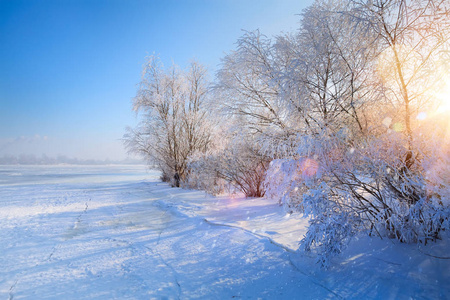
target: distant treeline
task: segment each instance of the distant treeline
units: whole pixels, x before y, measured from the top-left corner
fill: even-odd
[[[32,154],[21,154],[19,155],[8,155],[0,156],[0,165],[48,165],[63,164],[86,165],[93,165],[116,164],[144,164],[145,162],[139,159],[128,158],[123,160],[111,160],[107,159],[103,160],[85,159],[72,158],[62,155],[55,157],[49,157],[46,155],[37,156]]]

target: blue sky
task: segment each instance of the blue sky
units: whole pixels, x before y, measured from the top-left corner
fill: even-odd
[[[278,1],[234,0],[182,1],[85,0],[0,0],[0,156],[7,154],[65,155],[82,159],[121,159],[127,157],[120,141],[126,126],[134,126],[137,122],[136,116],[131,110],[131,100],[135,95],[145,57],[150,54],[158,54],[167,66],[173,62],[183,67],[194,58],[207,66],[212,77],[225,53],[233,49],[236,41],[242,34],[242,30],[259,30],[269,36],[297,30],[302,9],[311,4],[312,0],[304,1],[282,0]]]

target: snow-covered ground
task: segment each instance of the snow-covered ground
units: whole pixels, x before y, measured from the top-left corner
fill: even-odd
[[[307,221],[296,215],[286,215],[280,207],[271,201],[263,199],[245,199],[237,197],[211,197],[202,192],[172,188],[158,181],[158,173],[141,166],[0,166],[0,298],[5,299],[185,299],[197,298],[208,299],[445,299],[450,298],[450,243],[446,240],[420,248],[416,245],[404,245],[386,239],[368,238],[354,240],[347,251],[335,259],[330,270],[320,269],[314,258],[297,253],[298,243],[306,229]]]

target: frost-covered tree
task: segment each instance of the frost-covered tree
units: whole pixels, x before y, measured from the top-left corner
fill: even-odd
[[[250,134],[235,124],[229,122],[229,119],[224,118],[213,134],[213,143],[208,151],[191,157],[188,166],[190,177],[189,186],[202,189],[214,194],[241,192],[248,197],[262,197],[265,193],[264,180],[267,167],[271,159],[261,153],[259,144],[255,139],[255,134]],[[220,117],[220,111],[217,111],[217,117]]]
[[[218,81],[216,89],[221,91],[223,100],[222,109],[229,114],[239,116],[242,126],[256,133],[261,132],[267,127],[276,127],[281,129],[286,128],[288,120],[287,113],[280,97],[280,84],[277,78],[277,66],[274,60],[274,51],[271,40],[258,31],[245,33],[237,42],[237,49],[226,56],[223,60],[222,67],[218,73]]]
[[[270,159],[263,153],[262,146],[258,141],[264,136],[289,132],[295,122],[294,118],[289,117],[290,112],[281,95],[282,85],[280,78],[280,72],[283,67],[283,60],[280,56],[280,52],[274,47],[272,41],[258,31],[245,33],[238,41],[237,49],[226,56],[223,60],[222,66],[218,73],[215,93],[222,102],[218,108],[222,116],[228,120],[228,147],[222,151],[216,162],[220,167],[219,173],[222,178],[234,184],[248,196],[263,196],[265,192],[263,184],[266,169]]]
[[[304,12],[298,47],[309,44],[313,51],[301,50],[298,56],[299,65],[304,65],[306,71],[299,72],[299,85],[305,85],[307,92],[303,110],[308,130],[297,138],[297,156],[292,155],[286,159],[272,162],[266,180],[269,195],[278,199],[290,210],[301,210],[312,217],[310,228],[302,243],[302,249],[319,251],[322,264],[327,264],[329,255],[339,253],[353,235],[360,231],[395,238],[404,242],[425,242],[439,238],[441,231],[449,228],[449,202],[450,170],[448,166],[448,122],[436,118],[423,121],[415,119],[419,112],[431,114],[436,102],[432,93],[448,74],[442,66],[448,66],[449,12],[447,1],[409,1],[393,0],[351,2],[329,1],[317,2]]]
[[[432,91],[437,89],[448,71],[447,69],[449,56],[450,22],[450,2],[443,0],[377,0],[373,1],[359,1],[351,13],[358,18],[378,34],[378,42],[381,52],[377,59],[377,74],[381,79],[385,92],[386,99],[391,102],[400,118],[397,130],[402,130],[406,137],[408,150],[405,157],[405,167],[410,168],[417,158],[413,144],[414,119],[419,113],[429,109],[437,102],[431,98]]]
[[[127,128],[128,132],[124,137],[127,150],[140,154],[157,166],[162,172],[162,179],[170,182],[176,173],[184,182],[188,175],[186,168],[189,156],[199,152],[206,152],[211,142],[211,131],[210,120],[207,116],[209,112],[207,106],[208,82],[206,76],[206,70],[196,62],[192,62],[187,71],[182,71],[175,65],[166,70],[158,58],[154,56],[149,56],[143,70],[142,79],[136,96],[133,100],[133,110],[142,113],[142,120],[136,128]]]
[[[368,130],[368,111],[374,104],[377,94],[377,89],[373,87],[370,71],[373,64],[373,58],[376,52],[376,33],[367,25],[355,21],[354,17],[343,12],[351,5],[343,1],[317,1],[304,11],[300,30],[293,45],[298,49],[298,60],[304,69],[296,76],[288,76],[298,81],[298,85],[303,85],[306,91],[303,96],[302,104],[305,115],[305,121],[308,127],[308,133],[316,134],[320,131],[326,129],[335,132],[345,127],[355,134],[365,134]]]

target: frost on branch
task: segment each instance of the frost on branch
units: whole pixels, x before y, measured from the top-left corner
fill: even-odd
[[[224,149],[217,149],[205,155],[198,157],[192,159],[189,164],[189,170],[192,178],[198,178],[197,185],[214,194],[219,194],[224,191],[229,191],[238,190],[244,193],[248,197],[262,197],[265,193],[265,189],[263,184],[267,167],[269,162],[267,158],[259,153],[252,143],[248,139],[243,139],[239,136],[230,139]],[[195,187],[195,184],[190,185]]]
[[[320,165],[313,159],[307,158],[302,158],[300,159],[277,159],[272,161],[269,166],[265,179],[266,193],[266,197],[274,199],[278,199],[279,203],[289,212],[299,211],[303,211],[303,194],[308,191],[308,186],[306,183],[316,176]]]
[[[436,135],[419,134],[415,139],[415,154],[416,164],[408,169],[404,159],[408,153],[407,143],[403,135],[392,132],[360,142],[355,148],[347,149],[347,141],[338,135],[333,138],[304,139],[311,145],[304,143],[298,154],[310,153],[319,166],[308,172],[304,165],[310,158],[277,160],[271,163],[266,179],[267,196],[279,200],[289,211],[296,210],[310,217],[310,226],[300,248],[306,251],[312,251],[318,254],[319,261],[326,266],[333,255],[340,253],[355,234],[366,234],[397,239],[402,242],[427,243],[440,238],[443,231],[449,230],[450,213],[449,192],[450,182],[449,139],[445,132],[435,128]]]
[[[333,256],[338,254],[345,249],[348,243],[357,231],[357,227],[361,221],[358,214],[345,209],[345,205],[349,199],[341,199],[341,201],[334,201],[328,197],[333,196],[325,182],[323,182],[314,189],[308,190],[303,196],[303,201],[305,209],[305,215],[311,217],[309,229],[305,236],[301,242],[301,250],[306,251],[311,251],[317,253],[318,261],[323,267],[328,267],[330,262],[329,259]]]

